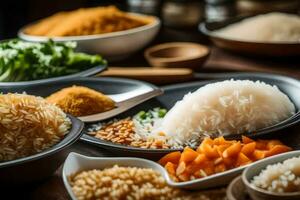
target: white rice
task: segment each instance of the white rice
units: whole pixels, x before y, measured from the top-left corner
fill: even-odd
[[[229,39],[245,41],[258,42],[300,42],[300,17],[296,15],[291,14],[277,13],[270,13],[268,14],[264,14],[249,18],[233,24],[226,27],[213,32],[217,36]]]
[[[261,172],[258,176],[255,176],[251,182],[254,186],[273,192],[283,193],[286,192],[295,192],[300,191],[300,157],[295,157],[286,160],[282,163],[272,164],[274,165],[269,165],[263,170]]]
[[[182,144],[206,136],[216,136],[232,134],[241,134],[247,132],[252,132],[259,129],[273,125],[291,116],[295,113],[295,108],[293,104],[285,94],[281,92],[278,88],[259,81],[255,82],[247,80],[228,80],[222,82],[212,83],[200,88],[196,91],[185,95],[182,100],[177,102],[173,108],[168,112],[162,121],[160,128],[153,131],[157,132],[163,132],[171,139],[170,143],[173,145],[178,144]]]

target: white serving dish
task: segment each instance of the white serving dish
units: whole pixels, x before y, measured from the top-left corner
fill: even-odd
[[[172,181],[167,172],[162,166],[155,162],[148,160],[139,158],[127,157],[89,157],[72,152],[70,153],[65,162],[63,168],[63,181],[66,188],[72,199],[75,200],[77,199],[73,193],[67,177],[73,174],[84,170],[97,169],[101,169],[112,166],[116,164],[123,166],[139,167],[146,168],[151,168],[161,173],[165,179],[168,185],[173,187],[178,188],[193,190],[198,190],[216,187],[225,185],[229,183],[233,178],[242,173],[243,169],[247,166],[245,166],[230,170],[203,178],[185,182],[176,182]]]
[[[51,37],[52,41],[61,42],[73,41],[77,42],[77,50],[83,52],[91,54],[100,54],[109,61],[114,61],[123,59],[127,57],[137,51],[143,48],[152,41],[157,34],[160,28],[161,23],[159,18],[152,16],[153,20],[152,22],[144,26],[139,27],[127,30],[109,33],[92,35],[75,36],[57,37]],[[44,36],[36,36],[25,34],[24,31],[29,24],[19,30],[18,35],[22,40],[33,42],[45,42],[51,38]],[[147,16],[145,15],[133,13],[129,13],[133,15],[145,17]]]

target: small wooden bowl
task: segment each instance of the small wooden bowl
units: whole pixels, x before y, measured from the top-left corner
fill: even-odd
[[[194,70],[198,70],[204,63],[207,59],[210,53],[210,49],[206,46],[194,43],[180,42],[176,42],[172,43],[166,43],[157,45],[146,49],[144,54],[146,59],[152,67],[166,68],[170,67],[174,68],[178,67],[183,68],[189,68]]]

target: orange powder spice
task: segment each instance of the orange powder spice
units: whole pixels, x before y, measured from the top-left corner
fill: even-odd
[[[71,87],[65,88],[59,91],[54,93],[45,99],[49,102],[54,104],[59,107],[65,112],[74,116],[78,117],[83,116],[104,112],[112,109],[116,106],[113,100],[107,96],[101,93],[89,88],[80,86],[73,86]]]

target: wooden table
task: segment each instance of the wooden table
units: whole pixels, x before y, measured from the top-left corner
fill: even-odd
[[[226,71],[250,71],[274,73],[291,76],[300,79],[300,65],[299,58],[290,59],[247,57],[238,55],[221,50],[215,47],[212,47],[212,53],[209,59],[203,68],[203,71],[223,72]],[[33,186],[25,186],[20,189],[5,192],[15,195],[13,197],[2,198],[4,199],[22,199],[45,200],[68,200],[69,198],[61,179],[61,169],[59,169],[52,177],[37,185]],[[70,150],[71,151],[77,152],[91,156],[113,156],[112,154],[103,150],[90,145],[79,142],[75,143]],[[278,137],[288,144],[298,148],[300,145],[300,125],[299,125],[287,130]],[[141,52],[134,56],[134,59],[130,58],[128,60],[117,63],[114,64],[120,66],[147,66],[147,64],[143,57]],[[205,191],[225,197],[224,189],[220,189],[209,191]]]

